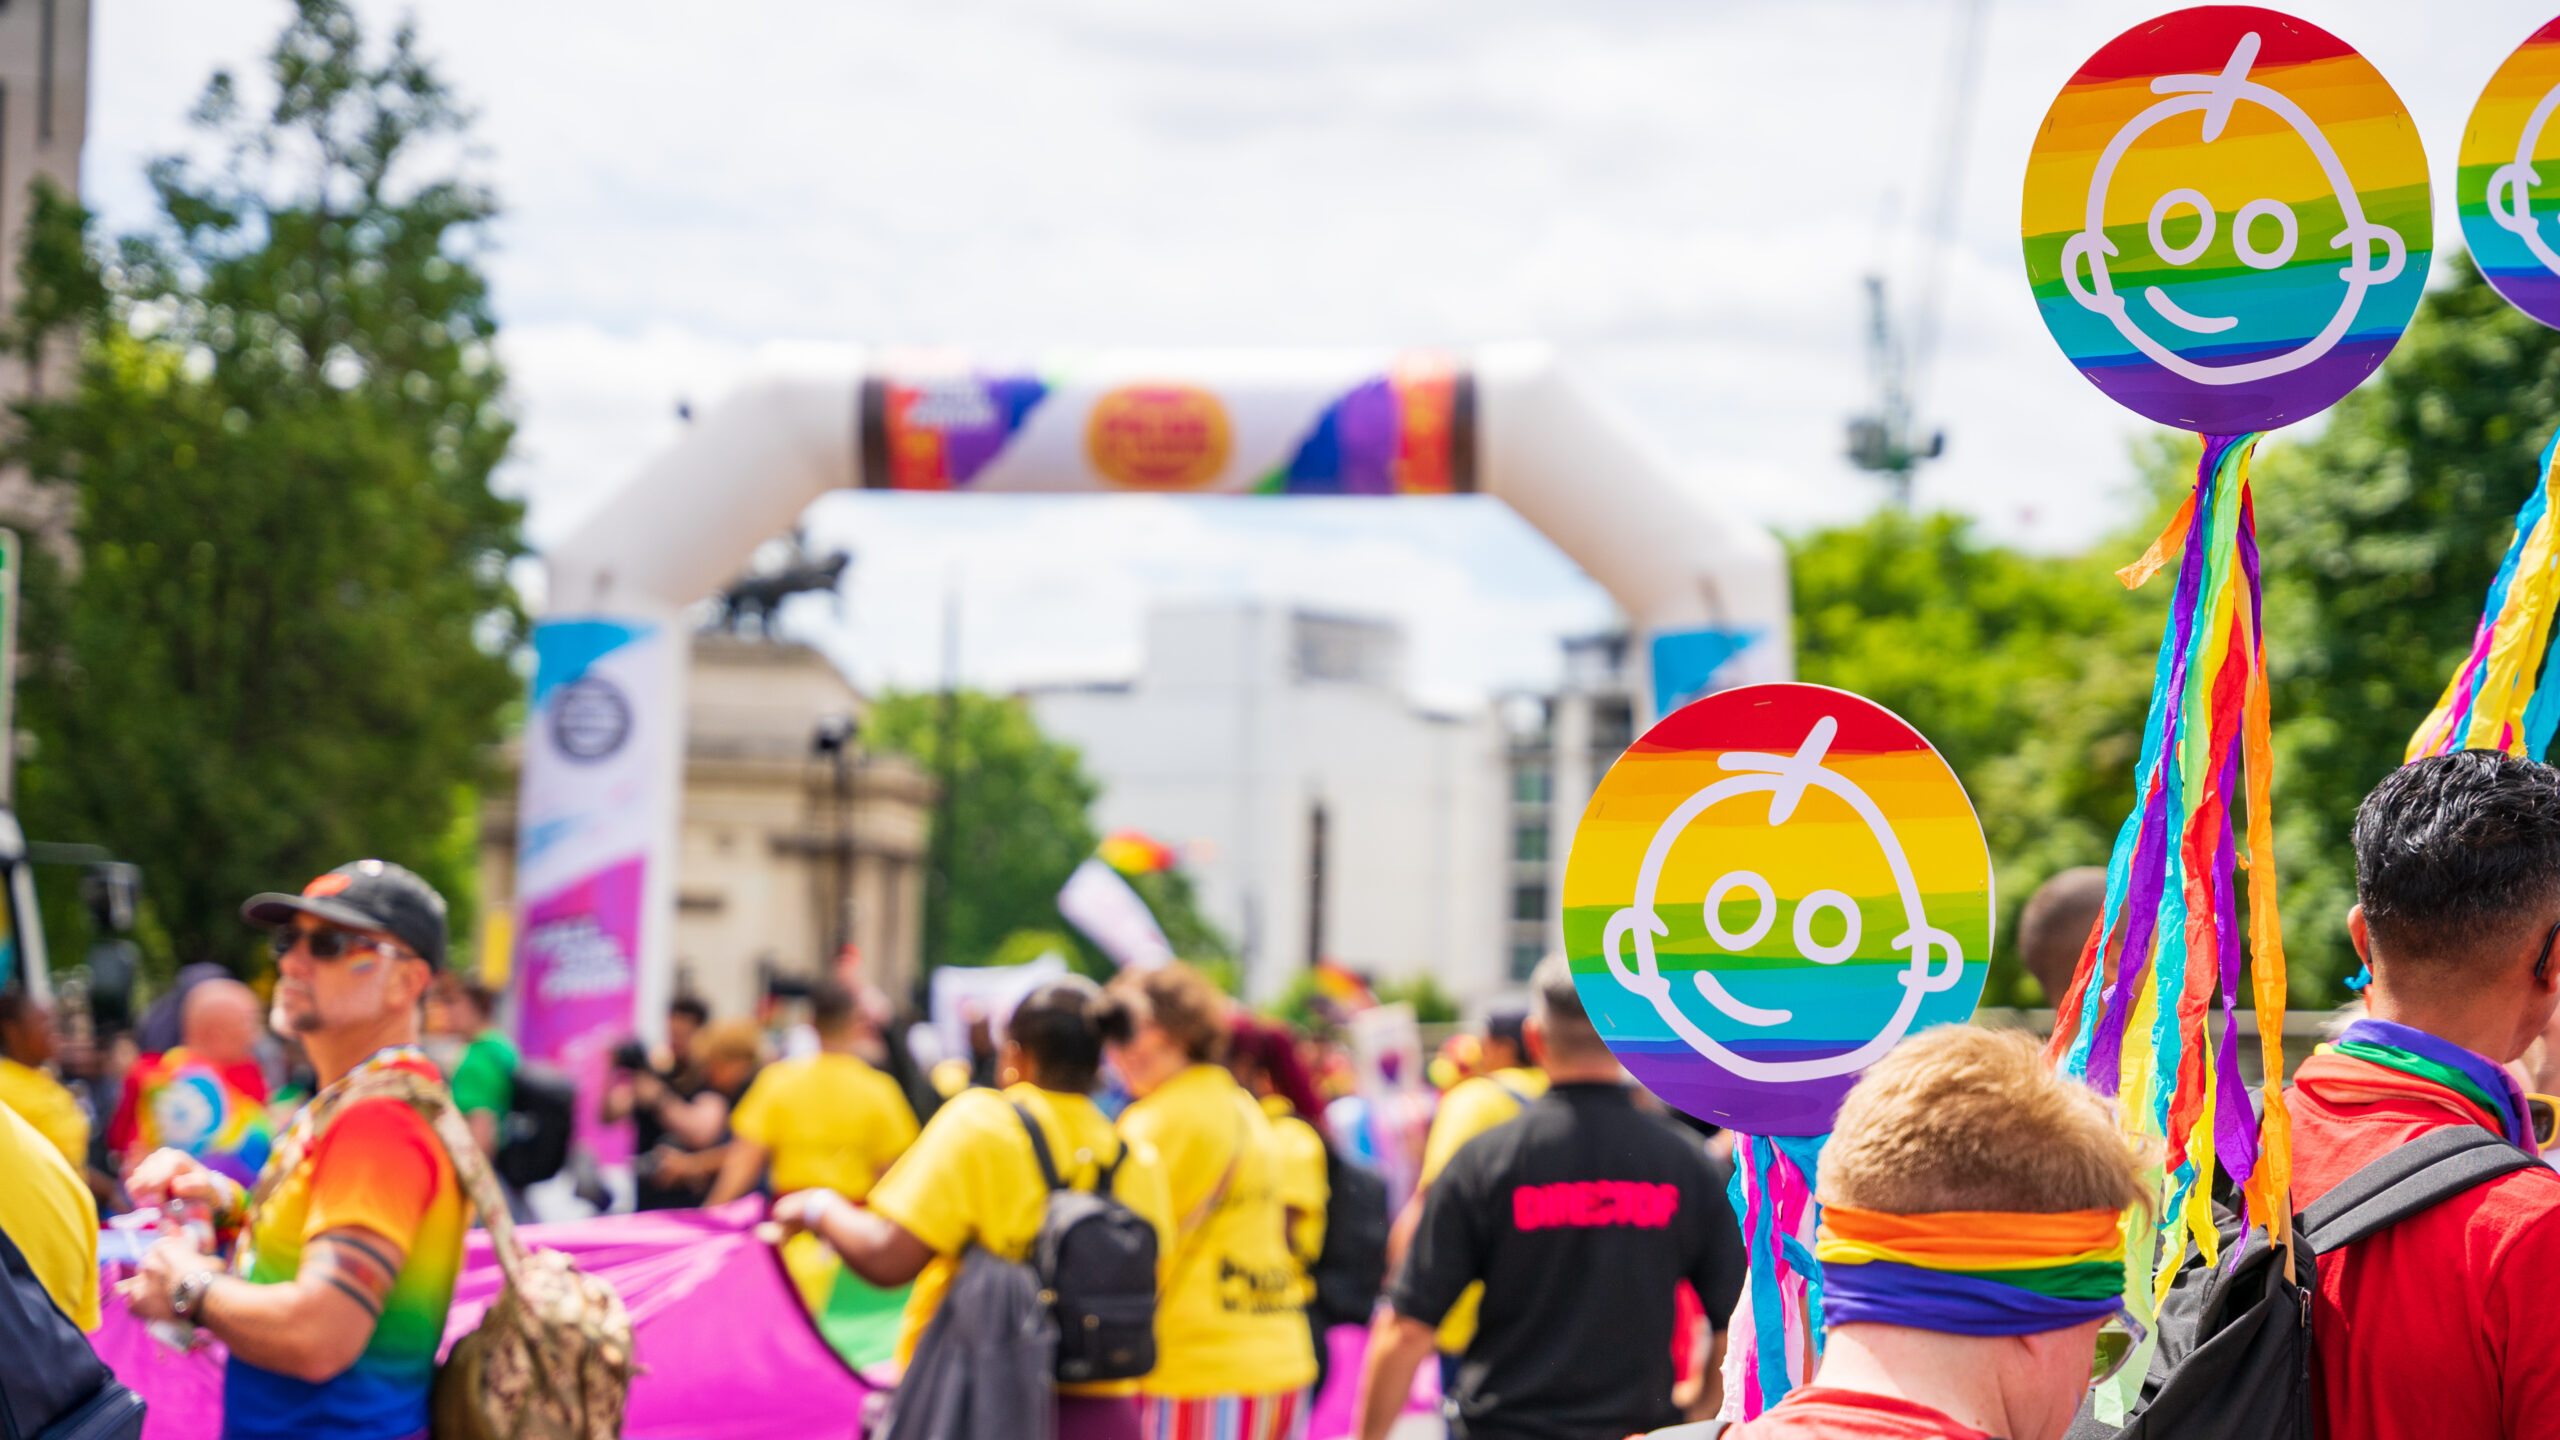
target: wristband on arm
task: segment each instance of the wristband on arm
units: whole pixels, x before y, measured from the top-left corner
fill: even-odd
[[[801,1192],[800,1225],[802,1229],[814,1234],[819,1233],[826,1216],[849,1204],[841,1194],[830,1188],[819,1187]]]

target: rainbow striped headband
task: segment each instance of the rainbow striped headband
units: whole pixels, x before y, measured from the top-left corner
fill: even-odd
[[[1823,1210],[1814,1254],[1821,1263],[1824,1324],[1872,1323],[1975,1336],[2020,1335],[2062,1329],[2107,1318],[2123,1303],[2125,1249],[2119,1212],[2103,1210],[2058,1213],[1946,1212],[1901,1215],[1830,1205]]]

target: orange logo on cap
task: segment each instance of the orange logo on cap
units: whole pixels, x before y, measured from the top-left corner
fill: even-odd
[[[1094,470],[1121,488],[1155,491],[1193,491],[1210,483],[1226,468],[1232,449],[1231,425],[1226,409],[1214,394],[1199,388],[1178,385],[1144,384],[1120,387],[1102,396],[1090,411],[1086,427],[1086,450]]]
[[[337,873],[329,873],[316,878],[307,885],[302,893],[306,897],[316,898],[335,895],[349,888],[353,877]]]

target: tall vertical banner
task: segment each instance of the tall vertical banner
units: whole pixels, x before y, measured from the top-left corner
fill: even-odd
[[[637,1030],[649,957],[652,889],[670,882],[651,867],[666,864],[676,798],[673,747],[681,741],[675,628],[664,622],[623,617],[547,619],[535,631],[536,673],[526,728],[519,818],[517,950],[510,980],[519,1042],[526,1060],[558,1067],[578,1082],[580,1138],[601,1161],[627,1160],[628,1137],[619,1127],[600,1127],[593,1117],[612,1048]]]
[[[1682,1111],[1739,1132],[1733,1199],[1749,1251],[1751,1331],[1735,1338],[1736,1399],[1748,1419],[1807,1378],[1821,1330],[1818,1269],[1812,1258],[1815,1166],[1841,1100],[1862,1072],[1914,1030],[1968,1018],[1982,991],[1992,946],[1993,883],[1986,841],[1968,797],[1950,767],[1912,726],[1870,700],[1828,687],[1788,683],[1725,689],[1686,706],[1647,730],[1601,780],[1579,821],[1563,882],[1564,938],[1578,993],[1604,1041],[1645,1088]]]

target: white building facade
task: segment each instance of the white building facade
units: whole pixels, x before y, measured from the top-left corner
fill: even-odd
[[[1045,732],[1082,750],[1087,770],[1105,786],[1095,814],[1101,829],[1137,828],[1181,851],[1207,913],[1238,943],[1249,998],[1273,997],[1317,958],[1334,960],[1386,980],[1428,973],[1463,1002],[1476,1003],[1511,985],[1505,886],[1511,831],[1505,742],[1491,713],[1437,714],[1416,705],[1405,691],[1405,640],[1396,625],[1257,601],[1160,608],[1147,620],[1145,667],[1129,683],[1036,689],[1026,693]]]
[[[1601,779],[1635,737],[1636,696],[1627,661],[1628,638],[1623,631],[1571,638],[1563,643],[1563,687],[1552,693],[1520,693],[1501,698],[1495,706],[1501,725],[1507,819],[1504,858],[1504,934],[1509,979],[1523,982],[1545,954],[1562,948],[1560,896],[1566,864],[1581,814]]]

